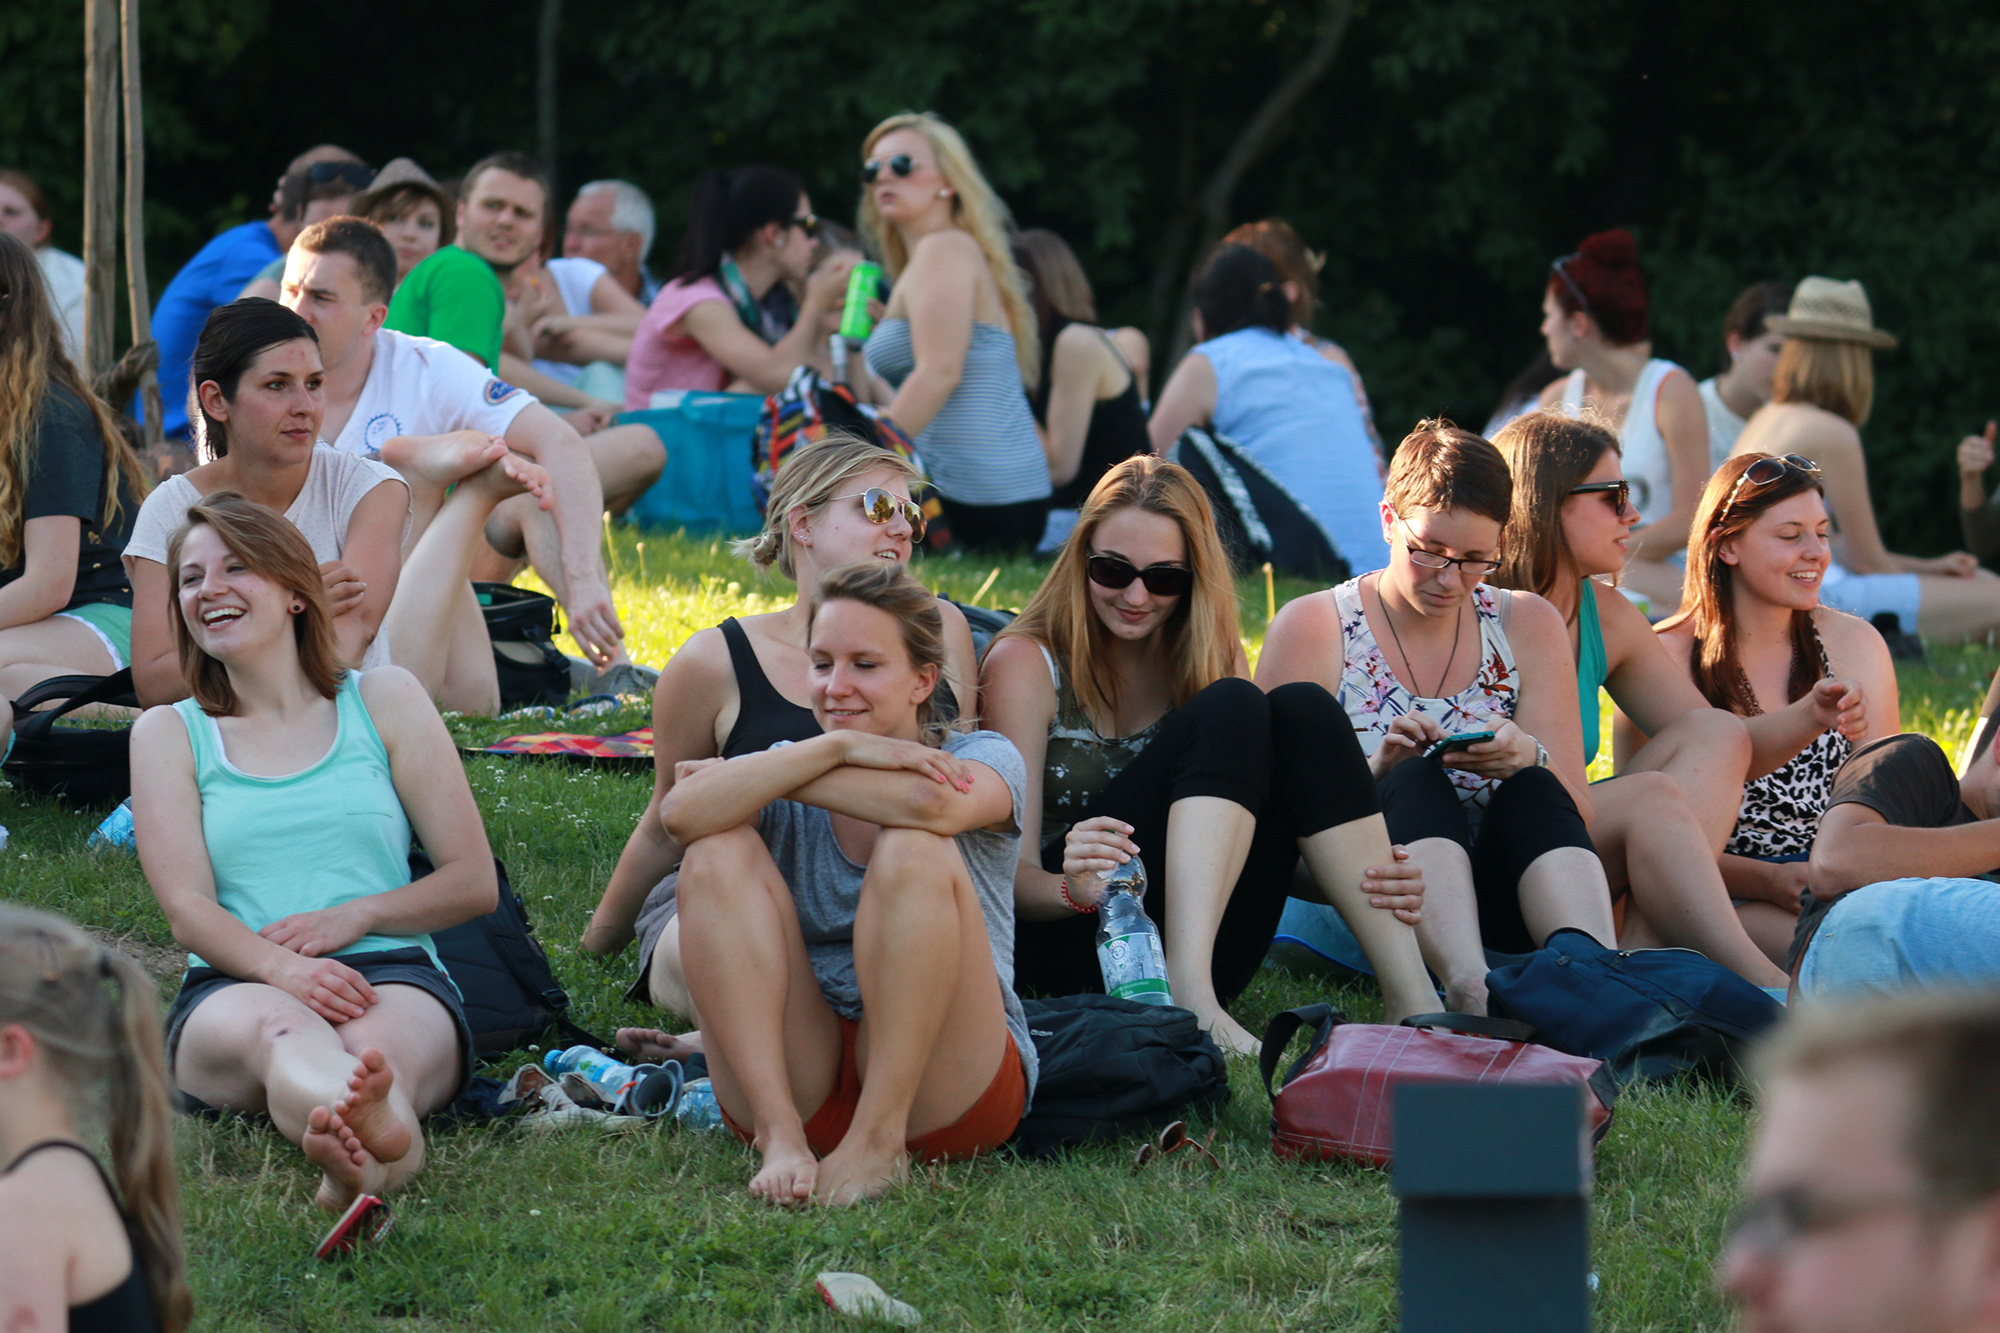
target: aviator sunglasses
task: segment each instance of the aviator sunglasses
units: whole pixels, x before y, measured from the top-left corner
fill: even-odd
[[[876,182],[881,171],[885,167],[899,178],[909,178],[918,165],[908,153],[894,155],[885,161],[870,159],[863,164],[860,170],[860,177],[863,185],[871,185]]]
[[[1086,571],[1089,581],[1109,590],[1124,590],[1136,579],[1141,581],[1149,593],[1162,597],[1177,597],[1185,594],[1192,588],[1193,574],[1187,567],[1165,563],[1154,564],[1141,569],[1121,557],[1110,555],[1091,555],[1087,562]]]
[[[1579,485],[1568,491],[1567,495],[1602,494],[1610,502],[1614,513],[1623,516],[1630,504],[1630,479],[1621,478],[1617,480]]]
[[[1783,478],[1789,471],[1796,470],[1817,483],[1821,471],[1815,462],[1793,452],[1782,457],[1762,457],[1743,471],[1731,489],[1725,503],[1710,526],[1719,527],[1726,521],[1740,492],[1746,484],[1756,487],[1772,484]]]
[[[911,540],[913,544],[922,540],[925,530],[925,520],[922,509],[913,500],[905,499],[879,486],[857,493],[832,498],[836,500],[850,498],[859,499],[864,517],[876,525],[886,525],[900,512],[911,528]]]

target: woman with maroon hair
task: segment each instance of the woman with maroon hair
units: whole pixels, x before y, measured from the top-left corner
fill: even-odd
[[[1576,252],[1553,261],[1544,297],[1541,331],[1555,367],[1571,373],[1543,389],[1539,404],[1579,415],[1587,411],[1619,434],[1625,475],[1641,520],[1632,533],[1623,582],[1650,597],[1654,616],[1674,611],[1681,597],[1682,569],[1668,559],[1686,546],[1690,521],[1709,473],[1707,415],[1693,377],[1674,363],[1653,356],[1647,320],[1648,304],[1633,237],[1622,229],[1588,235]]]

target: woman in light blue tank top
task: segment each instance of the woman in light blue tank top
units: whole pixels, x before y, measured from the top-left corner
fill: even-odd
[[[1319,524],[1356,575],[1382,568],[1390,555],[1381,531],[1382,474],[1348,371],[1289,333],[1292,311],[1274,264],[1249,246],[1230,245],[1218,252],[1196,285],[1196,335],[1206,338],[1184,358],[1163,390],[1148,427],[1156,452],[1167,453],[1187,427],[1206,424],[1238,445]]]
[[[1618,777],[1593,784],[1590,831],[1614,893],[1630,892],[1619,942],[1628,947],[1669,945],[1693,948],[1761,986],[1783,986],[1786,975],[1752,937],[1724,882],[1717,857],[1736,819],[1755,738],[1741,718],[1709,706],[1684,673],[1677,671],[1641,611],[1600,577],[1616,575],[1626,561],[1627,536],[1641,519],[1622,474],[1619,440],[1609,430],[1552,409],[1519,416],[1495,435],[1514,477],[1505,562],[1493,582],[1543,596],[1572,626],[1583,735],[1591,757],[1599,745],[1599,690],[1607,687],[1617,705],[1652,737],[1618,765]]]
[[[133,730],[134,814],[141,865],[177,939],[191,950],[189,970],[167,1016],[169,1065],[182,1092],[216,1108],[267,1115],[325,1173],[316,1201],[332,1213],[400,1186],[423,1164],[422,1118],[455,1098],[471,1071],[472,1038],[455,985],[441,967],[430,934],[493,910],[497,889],[490,849],[456,753],[431,701],[407,670],[385,666],[363,674],[339,668],[322,578],[306,539],[282,516],[226,491],[194,504],[169,550],[170,623],[193,697],[146,713]],[[413,831],[436,870],[412,882],[409,856]]]

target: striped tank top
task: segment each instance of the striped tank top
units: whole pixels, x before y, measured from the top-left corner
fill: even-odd
[[[999,506],[1045,499],[1052,493],[1047,465],[1023,385],[1014,338],[1006,328],[975,321],[958,386],[930,424],[914,441],[929,479],[947,500],[969,505]],[[898,389],[915,367],[915,353],[907,319],[884,319],[864,345],[870,370]]]

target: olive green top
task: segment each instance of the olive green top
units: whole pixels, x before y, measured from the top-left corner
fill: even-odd
[[[1095,730],[1046,646],[1039,645],[1049,668],[1057,696],[1057,709],[1048,729],[1042,793],[1042,846],[1061,840],[1072,824],[1084,817],[1091,803],[1154,738],[1167,716],[1126,737],[1105,737]]]

